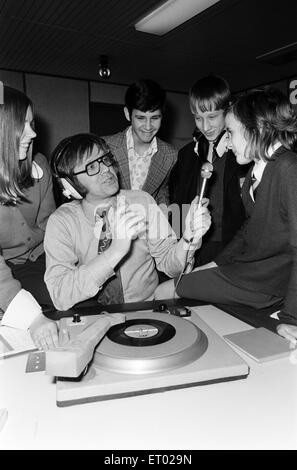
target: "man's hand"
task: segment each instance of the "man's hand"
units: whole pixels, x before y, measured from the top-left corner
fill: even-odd
[[[209,230],[211,223],[211,216],[207,207],[209,201],[206,197],[202,199],[202,204],[198,207],[198,196],[196,196],[192,202],[189,210],[185,220],[185,230],[183,236],[188,240],[193,240],[192,243],[197,244],[204,234]]]
[[[112,241],[111,248],[115,249],[119,253],[123,256],[130,250],[131,240],[136,239],[140,235],[144,233],[146,229],[145,220],[143,215],[135,212],[126,207],[125,203],[119,200],[117,208],[114,212],[112,208],[109,210],[112,211],[111,216],[111,221]]]
[[[35,344],[39,349],[46,350],[52,347],[58,347],[58,331],[56,322],[48,319],[41,313],[32,323],[29,330],[31,337]]]

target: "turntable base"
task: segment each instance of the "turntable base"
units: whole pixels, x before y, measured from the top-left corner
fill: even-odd
[[[189,320],[171,315],[149,311],[127,313],[127,320],[124,327],[112,328],[98,346],[95,353],[93,361],[86,375],[77,379],[57,378],[57,405],[63,407],[83,403],[127,397],[226,381],[236,380],[246,378],[249,373],[249,366],[194,312]],[[98,316],[82,317],[84,325],[89,322],[94,322]],[[63,322],[72,321],[67,318]]]

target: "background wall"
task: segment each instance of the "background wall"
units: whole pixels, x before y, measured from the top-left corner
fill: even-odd
[[[66,137],[76,133],[89,131],[89,104],[88,83],[83,81],[25,74],[26,92],[33,102],[35,107],[36,128],[38,133],[38,150],[46,154],[52,151],[59,141]]]
[[[33,102],[35,107],[36,128],[38,135],[36,142],[35,149],[49,156],[59,141],[63,138],[76,133],[90,131],[90,102],[123,106],[127,86],[118,85],[101,82],[89,82],[85,80],[80,80],[0,70],[0,80],[5,84],[26,92]],[[194,122],[189,110],[187,94],[167,92],[167,104],[165,114],[160,132],[160,136],[165,140],[180,148],[191,140],[194,127]],[[273,84],[282,90],[286,94],[292,98],[291,103],[297,105],[297,76],[296,79],[279,81]],[[115,127],[112,132],[120,131],[115,121]],[[118,106],[118,112],[122,114],[122,108]],[[99,122],[96,129],[101,127]],[[121,120],[125,125],[129,123]]]
[[[5,84],[21,91],[24,91],[24,75],[21,73],[2,70],[0,70],[0,80]]]
[[[26,92],[33,102],[38,136],[36,140],[35,149],[49,156],[59,141],[63,138],[76,133],[90,131],[90,102],[123,105],[126,86],[47,76],[0,70],[0,80],[5,84]],[[188,98],[186,94],[175,93],[169,92],[167,96],[168,105],[162,129],[162,136],[171,143],[178,147],[182,146],[191,139],[193,123],[188,107]],[[121,130],[115,126],[114,132]]]

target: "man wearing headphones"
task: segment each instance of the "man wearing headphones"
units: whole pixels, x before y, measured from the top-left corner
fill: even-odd
[[[198,207],[197,199],[193,201],[186,223],[183,238],[178,241],[166,218],[152,197],[143,191],[119,190],[115,161],[104,140],[92,134],[79,134],[62,141],[54,151],[51,163],[53,171],[63,189],[64,194],[74,200],[59,207],[51,216],[48,221],[44,243],[47,265],[45,281],[55,307],[60,310],[65,310],[86,299],[93,299],[101,304],[133,302],[153,299],[158,282],[157,267],[171,277],[177,276],[189,264],[189,259],[201,243],[201,238],[210,226],[210,216],[205,204]],[[51,346],[51,337],[47,343]]]

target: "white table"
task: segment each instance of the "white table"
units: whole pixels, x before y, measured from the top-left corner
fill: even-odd
[[[262,364],[257,363],[242,353],[241,355],[250,365],[250,374],[247,379],[171,391],[122,399],[85,404],[63,408],[56,407],[55,384],[44,372],[25,373],[26,355],[19,356],[0,361],[0,408],[8,408],[8,419],[0,434],[0,449],[159,449],[181,450],[186,449],[297,449],[297,362],[287,358]],[[197,313],[220,335],[241,331],[252,327],[211,306],[193,307]]]

